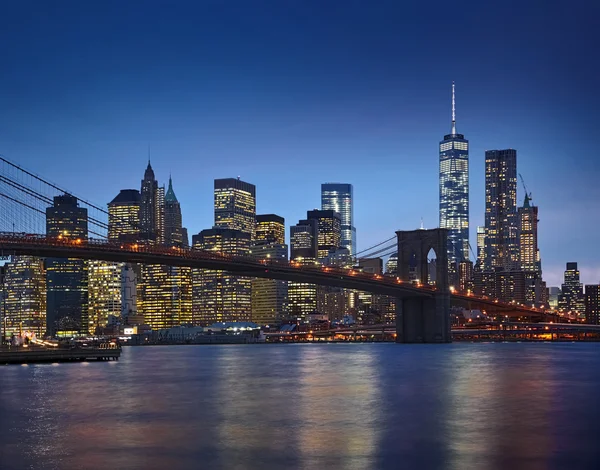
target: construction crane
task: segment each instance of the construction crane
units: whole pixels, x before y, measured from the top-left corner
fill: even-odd
[[[521,180],[525,193],[526,198],[530,200],[532,199],[532,197],[531,193],[528,192],[526,186],[524,179],[520,173],[519,172],[519,176]]]

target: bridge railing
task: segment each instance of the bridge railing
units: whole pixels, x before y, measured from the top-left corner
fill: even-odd
[[[222,252],[143,243],[135,243],[114,241],[92,238],[83,239],[60,236],[53,237],[40,234],[0,232],[0,243],[6,247],[24,244],[75,248],[82,251],[91,248],[96,251],[138,253],[143,253],[178,258],[235,262],[253,269],[260,267],[265,269],[274,268],[285,268],[330,276],[350,277],[390,285],[406,284],[406,287],[420,290],[435,291],[436,287],[432,285],[415,284],[393,276],[369,273],[355,269],[321,265],[320,263],[306,264],[294,261],[287,261],[268,258],[260,260],[253,257],[227,254]],[[478,296],[471,293],[456,290],[451,293],[453,297],[471,301],[476,301],[506,309],[514,309],[525,312],[546,313],[545,309],[512,303],[504,303],[486,296]]]

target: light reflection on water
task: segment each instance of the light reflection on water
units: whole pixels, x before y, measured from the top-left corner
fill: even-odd
[[[600,431],[600,408],[596,405],[600,387],[600,344],[459,344],[435,346],[380,344],[333,344],[325,345],[191,346],[126,348],[120,362],[0,367],[0,469],[197,469],[293,468],[312,469],[428,468],[435,469],[558,469],[596,468],[600,458],[597,442]]]

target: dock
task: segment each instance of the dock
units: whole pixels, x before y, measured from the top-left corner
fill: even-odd
[[[121,348],[76,348],[64,349],[60,348],[54,349],[21,348],[6,348],[0,349],[0,365],[13,364],[46,363],[69,362],[96,361],[116,361],[120,358]]]

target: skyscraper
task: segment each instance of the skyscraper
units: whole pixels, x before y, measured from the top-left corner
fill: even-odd
[[[251,239],[254,239],[254,234],[256,227],[256,189],[254,185],[240,180],[239,178],[214,179],[214,200],[215,228],[223,228],[242,231],[251,235]]]
[[[484,269],[502,268],[509,271],[518,267],[519,248],[518,243],[518,225],[516,195],[517,191],[517,152],[513,149],[505,150],[490,150],[485,152],[486,173],[485,178],[486,210],[485,215],[485,248]]]
[[[469,259],[469,166],[468,149],[469,143],[462,134],[456,133],[455,96],[455,87],[452,83],[452,114],[451,133],[444,136],[439,147],[439,196],[440,200],[439,227],[448,229],[448,259],[450,264],[455,266],[458,262]]]
[[[570,311],[580,316],[583,316],[585,312],[585,301],[582,283],[580,281],[580,273],[576,262],[568,262],[566,265],[566,270],[564,273],[564,282],[562,285],[558,301],[558,309],[565,311]]]
[[[193,297],[192,308],[192,322],[196,325],[210,325],[216,322],[241,321],[251,321],[251,278],[235,276],[221,270],[193,269],[192,274]],[[193,248],[201,250],[212,251],[238,256],[248,256],[251,245],[251,237],[250,233],[224,228],[207,229],[192,237]]]
[[[88,263],[84,260],[69,258],[48,258],[46,262],[47,298],[47,332],[52,335],[63,334],[70,335],[79,333],[87,335],[88,329]],[[74,240],[83,240],[88,238],[88,230],[87,209],[78,207],[77,198],[66,194],[54,197],[53,206],[46,208],[46,232],[49,237],[63,237]]]
[[[252,321],[260,325],[277,325],[287,318],[287,299],[288,285],[287,281],[257,278],[252,278],[252,295],[251,299]],[[285,222],[284,218],[274,214],[256,215],[256,223],[255,240],[250,251],[250,255],[259,260],[279,261],[288,262],[288,248],[285,242]]]
[[[585,315],[587,323],[591,324],[600,325],[600,285],[585,285]]]
[[[6,329],[7,338],[13,334],[17,335],[23,331],[32,331],[39,337],[43,336],[46,331],[46,278],[43,259],[29,256],[13,256],[5,266],[4,287],[4,299],[3,312],[6,316],[1,326]]]
[[[158,199],[158,184],[153,170],[149,161],[141,184],[140,217],[140,223],[141,239],[159,242],[162,234],[159,234],[163,222],[159,220],[161,212]]]
[[[545,283],[542,278],[541,260],[538,245],[538,207],[531,204],[531,198],[529,194],[525,194],[525,198],[523,206],[518,208],[518,219],[519,223],[518,230],[520,270],[524,272],[525,288],[525,301],[529,303],[540,306],[548,304],[548,297]]]
[[[181,247],[184,245],[183,240],[183,232],[181,208],[173,189],[171,176],[169,179],[169,183],[167,192],[164,198],[165,206],[164,212],[165,240],[165,244],[168,246],[176,246]]]
[[[89,334],[94,334],[97,328],[106,327],[110,315],[119,318],[122,313],[122,274],[125,264],[103,261],[93,260],[88,262],[89,323]],[[140,241],[140,191],[132,189],[123,189],[108,205],[108,237],[109,241],[136,242]]]
[[[122,189],[119,193],[108,205],[108,236],[109,240],[114,241],[122,240],[136,242],[140,240],[140,208],[141,200],[140,191],[133,189]]]
[[[530,204],[531,198],[526,193],[523,206],[518,208],[519,230],[519,244],[520,254],[519,256],[521,269],[525,271],[534,272],[541,275],[541,264],[538,246],[538,207]]]
[[[256,221],[255,242],[268,243],[285,244],[285,222],[284,218],[274,214],[266,214],[262,215],[256,215]]]
[[[340,246],[348,249],[348,251],[353,257],[356,253],[356,229],[353,224],[354,222],[353,199],[353,185],[344,183],[325,183],[321,185],[321,210],[331,210],[340,214],[341,224],[341,241]]]
[[[306,220],[301,220],[294,226],[290,226],[290,258],[293,262],[305,265],[313,264],[317,262],[318,245],[318,222],[315,218]],[[317,305],[317,285],[290,281],[288,285],[288,301],[290,318],[297,320],[304,320],[308,314],[316,313]]]
[[[479,268],[483,268],[485,255],[485,226],[477,226],[477,258],[476,263]]]
[[[317,260],[324,260],[330,253],[340,248],[341,240],[341,221],[339,213],[332,210],[313,210],[307,212],[307,220],[315,220],[317,224]]]

